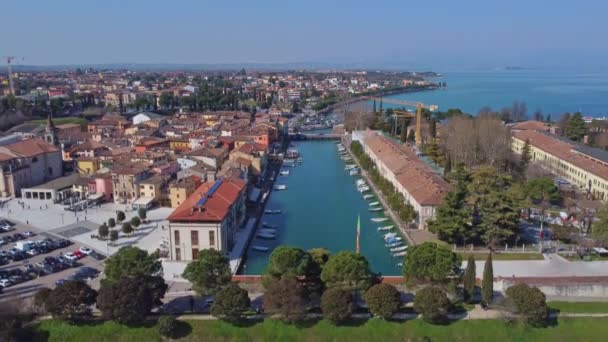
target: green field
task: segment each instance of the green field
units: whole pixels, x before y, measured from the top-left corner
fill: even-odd
[[[562,313],[608,313],[608,302],[562,302],[556,301],[554,302],[548,302],[547,304],[551,309],[558,310]]]
[[[86,129],[88,122],[86,119],[82,118],[73,117],[69,117],[67,118],[53,118],[53,122],[55,125],[68,124],[77,124],[81,125],[82,130]],[[27,122],[30,123],[46,124],[47,120],[48,119],[39,119],[37,120],[33,120]]]
[[[448,325],[430,325],[420,320],[404,322],[390,322],[374,319],[356,324],[336,327],[324,321],[303,326],[288,325],[272,320],[268,320],[245,327],[236,327],[222,321],[188,321],[182,323],[180,341],[357,341],[420,341],[426,336],[432,341],[529,341],[587,341],[604,340],[608,334],[608,318],[582,318],[570,319],[564,318],[546,328],[529,328],[516,323],[510,324],[497,320],[458,321]],[[103,324],[74,326],[54,321],[43,321],[37,329],[39,338],[33,340],[64,341],[110,341],[114,342],[125,341],[159,341],[156,327],[130,328],[109,322]]]
[[[491,256],[493,260],[503,261],[516,260],[543,260],[542,254],[536,253],[495,253]],[[477,253],[457,252],[461,256],[464,261],[466,261],[472,253],[474,256],[475,260],[484,261],[487,259],[488,253]]]

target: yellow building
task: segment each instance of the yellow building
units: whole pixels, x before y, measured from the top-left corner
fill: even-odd
[[[101,167],[101,165],[99,159],[95,158],[79,158],[76,162],[76,167],[79,173],[84,175],[89,174],[94,174],[98,172]]]
[[[193,194],[200,184],[200,181],[196,181],[193,176],[187,178],[183,178],[179,180],[175,183],[170,186],[170,193],[171,207],[176,208],[180,206],[187,198]]]
[[[547,133],[529,130],[513,131],[512,150],[520,155],[527,140],[529,142],[531,162],[535,163],[562,179],[566,180],[580,189],[591,194],[596,198],[603,200],[608,199],[608,152],[606,151],[566,141]]]
[[[176,150],[180,151],[189,150],[190,148],[190,144],[188,140],[170,140],[169,144],[170,146],[170,150]]]
[[[164,184],[163,178],[159,176],[154,176],[147,179],[140,181],[139,186],[139,194],[140,198],[143,197],[151,199],[155,202],[161,199],[162,188]]]

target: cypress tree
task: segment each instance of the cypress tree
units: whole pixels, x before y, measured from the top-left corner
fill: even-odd
[[[482,304],[488,305],[492,302],[493,298],[493,274],[492,257],[490,252],[484,266],[484,270],[482,282]]]
[[[531,159],[531,151],[529,139],[526,139],[523,147],[520,162],[520,167],[523,171],[524,170],[526,169]]]
[[[407,141],[412,142],[416,141],[415,140],[415,130],[413,129],[408,133],[407,140]]]
[[[434,118],[430,120],[429,127],[429,133],[431,137],[431,139],[435,139],[437,136],[437,132],[436,121]]]
[[[472,301],[475,293],[475,283],[476,273],[475,260],[473,255],[470,255],[467,264],[464,277],[464,300],[468,302]]]
[[[373,114],[376,114],[377,110],[376,109],[376,100],[373,100]]]
[[[446,158],[444,171],[444,175],[445,175],[449,174],[452,170],[452,165],[451,158],[449,153],[447,153]]]
[[[404,121],[402,127],[401,126],[400,139],[403,144],[404,143],[407,141],[407,121]]]

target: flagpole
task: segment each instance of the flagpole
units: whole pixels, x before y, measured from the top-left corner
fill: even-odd
[[[356,253],[359,254],[360,252],[360,214],[358,216],[357,225],[357,229],[356,246]]]

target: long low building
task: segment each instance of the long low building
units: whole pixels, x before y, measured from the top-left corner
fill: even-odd
[[[367,155],[372,159],[381,175],[390,181],[400,193],[404,196],[406,201],[412,206],[418,214],[418,228],[427,229],[427,221],[434,217],[436,209],[441,203],[446,194],[452,190],[452,186],[439,175],[435,170],[418,158],[415,149],[409,145],[402,145],[384,136],[380,132],[369,131],[355,131],[352,135],[353,141],[359,141]]]
[[[525,143],[529,141],[532,162],[536,163],[548,171],[566,180],[602,200],[608,200],[608,151],[590,147],[563,139],[549,133],[532,130],[512,130],[512,150],[518,154],[522,153]]]

